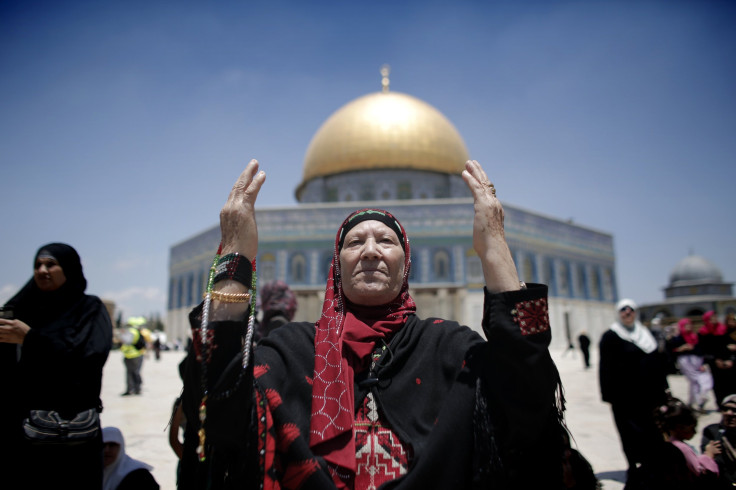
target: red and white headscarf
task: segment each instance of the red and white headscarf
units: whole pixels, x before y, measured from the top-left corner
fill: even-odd
[[[705,312],[702,317],[703,321],[703,326],[699,329],[699,334],[704,335],[724,335],[726,332],[726,327],[724,324],[717,322],[717,317],[714,310]],[[715,322],[711,321],[715,319]]]
[[[323,457],[343,478],[332,476],[338,488],[345,488],[345,481],[351,480],[356,470],[355,447],[353,424],[355,415],[354,398],[354,375],[368,367],[372,353],[382,339],[388,339],[405,324],[407,317],[416,312],[416,306],[409,293],[408,280],[411,262],[409,241],[401,224],[389,212],[379,209],[365,209],[354,212],[346,218],[339,230],[335,239],[333,260],[330,267],[321,317],[315,325],[315,361],[311,415],[310,446],[315,454]],[[405,253],[403,282],[399,295],[387,305],[367,307],[350,303],[344,295],[339,257],[340,249],[346,233],[358,223],[369,220],[381,221],[395,231]]]
[[[695,346],[699,342],[698,333],[688,330],[688,326],[692,324],[691,320],[688,318],[683,318],[678,321],[678,327],[680,334],[683,339],[687,344]]]

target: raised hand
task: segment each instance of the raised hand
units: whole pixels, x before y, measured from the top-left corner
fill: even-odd
[[[474,199],[473,246],[481,261],[487,290],[492,293],[519,289],[520,285],[517,271],[504,235],[504,213],[501,203],[497,198],[495,188],[478,162],[472,159],[466,162],[462,177],[472,194]]]
[[[256,199],[266,177],[265,172],[258,170],[259,166],[257,160],[253,159],[248,164],[235,183],[220,213],[220,222],[222,245],[222,255],[237,252],[252,260],[256,257],[258,248],[258,234],[255,216],[255,205]]]

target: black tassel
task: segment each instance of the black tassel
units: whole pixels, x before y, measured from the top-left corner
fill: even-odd
[[[504,470],[499,450],[496,443],[496,439],[487,401],[487,396],[481,378],[476,378],[476,384],[474,410],[473,415],[474,441],[473,464],[474,473],[473,484],[474,489],[485,489],[490,488],[493,481],[493,488],[506,488],[504,475]]]

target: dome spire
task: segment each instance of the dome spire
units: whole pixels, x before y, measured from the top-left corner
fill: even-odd
[[[382,76],[382,82],[381,80],[382,88],[382,92],[385,93],[389,92],[389,88],[390,80],[389,82],[390,67],[388,64],[384,64],[381,68],[380,72]]]

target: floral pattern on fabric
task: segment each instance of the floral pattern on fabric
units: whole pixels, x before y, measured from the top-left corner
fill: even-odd
[[[355,476],[355,489],[372,490],[376,489],[386,482],[391,481],[407,473],[412,456],[410,447],[405,447],[394,432],[389,428],[384,418],[379,414],[377,406],[371,393],[369,393],[358,411],[354,424],[357,468]]]
[[[258,433],[257,437],[258,441],[258,449],[259,465],[262,474],[263,488],[272,490],[280,488],[278,481],[279,476],[276,463],[278,459],[276,453],[274,430],[272,415],[264,394],[261,390],[256,389],[256,406],[258,421]]]
[[[262,390],[256,387],[256,408],[258,420],[258,431],[257,438],[259,465],[263,484],[261,488],[268,490],[287,490],[300,488],[307,479],[315,472],[319,470],[319,463],[314,459],[291,462],[284,465],[282,456],[287,453],[291,444],[301,436],[300,431],[296,424],[289,423],[278,426],[274,422],[273,411],[281,405],[282,401],[278,391],[271,389]],[[267,364],[260,367],[267,369]]]
[[[511,313],[513,320],[520,328],[522,335],[531,335],[548,331],[550,327],[549,320],[548,304],[546,298],[541,298],[517,303]]]

